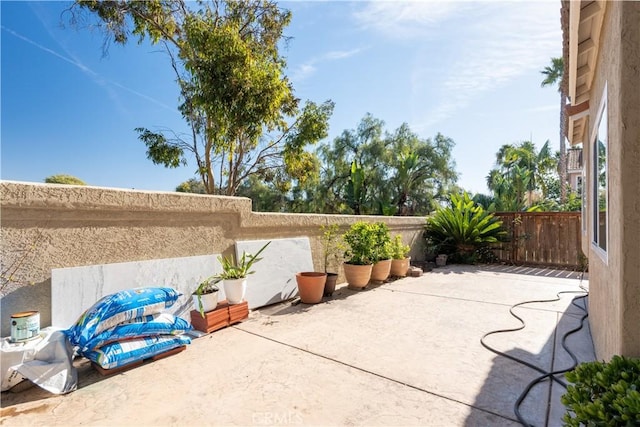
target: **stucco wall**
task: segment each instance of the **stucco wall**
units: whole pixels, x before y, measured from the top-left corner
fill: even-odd
[[[589,237],[590,321],[597,357],[606,360],[617,354],[640,357],[640,167],[640,92],[637,85],[640,80],[640,2],[607,2],[598,56],[596,75],[590,96],[590,138],[586,155],[588,166],[587,173],[590,178],[593,172],[592,143],[598,124],[596,120],[605,87],[607,95],[608,142],[607,163],[608,185],[608,246],[606,256],[602,256],[593,246],[593,216],[592,211],[595,201],[593,197],[593,180],[591,179],[588,193]]]
[[[623,267],[622,274],[622,334],[624,338],[621,347],[621,354],[640,356],[640,89],[638,85],[640,81],[640,2],[624,2],[621,6],[621,57],[620,78],[623,83],[621,88],[620,101],[622,113],[620,119],[620,132],[622,145],[620,157],[622,172],[620,201],[623,220],[621,233]]]
[[[320,271],[324,268],[322,258],[322,245],[319,238],[321,224],[339,224],[344,231],[352,223],[359,220],[380,221],[387,223],[393,235],[401,234],[405,243],[412,245],[412,258],[420,260],[423,255],[421,235],[425,220],[421,217],[386,217],[262,213],[251,212],[251,199],[163,192],[148,192],[101,188],[12,182],[2,181],[1,185],[1,202],[0,219],[2,238],[0,250],[3,272],[17,261],[22,261],[13,278],[1,291],[1,334],[6,337],[10,332],[9,318],[12,313],[28,310],[38,310],[41,314],[41,326],[49,326],[51,319],[51,269],[56,268],[222,253],[232,254],[235,240],[247,240],[309,236],[315,269]]]

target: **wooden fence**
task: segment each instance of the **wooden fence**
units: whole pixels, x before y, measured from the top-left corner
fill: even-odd
[[[494,252],[501,262],[523,265],[547,266],[571,269],[584,269],[585,259],[581,249],[581,212],[500,212],[495,215],[500,218],[508,232],[509,242],[499,245]]]

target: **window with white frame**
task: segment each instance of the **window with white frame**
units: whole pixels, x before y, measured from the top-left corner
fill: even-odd
[[[593,214],[593,242],[595,246],[606,253],[607,249],[608,231],[608,173],[607,164],[608,142],[608,125],[607,106],[606,85],[605,87],[596,123],[595,133],[593,139],[592,150],[592,166]]]
[[[586,184],[587,184],[586,175],[586,165],[582,168],[581,181],[580,193],[581,199],[581,214],[582,234],[587,236],[588,228],[587,224],[588,222],[587,199],[588,190]]]

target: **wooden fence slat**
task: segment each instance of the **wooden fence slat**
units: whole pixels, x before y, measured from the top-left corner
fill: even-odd
[[[500,212],[495,214],[503,221],[503,225],[509,234],[511,241],[494,252],[500,261],[518,264],[545,265],[566,268],[578,268],[580,264],[579,254],[581,253],[581,212]]]

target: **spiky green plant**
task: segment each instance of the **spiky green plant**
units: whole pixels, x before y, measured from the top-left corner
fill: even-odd
[[[507,233],[502,228],[502,221],[473,201],[466,192],[461,195],[451,194],[451,203],[449,207],[439,208],[433,216],[427,219],[425,236],[428,246],[434,247],[438,253],[454,255],[454,261],[473,262],[476,251],[489,245],[503,240]]]
[[[247,275],[255,273],[251,269],[254,263],[258,262],[263,259],[258,257],[267,247],[272,242],[268,241],[256,254],[247,254],[245,250],[236,264],[231,257],[223,257],[219,256],[218,259],[222,266],[223,272],[216,275],[213,277],[224,280],[245,278]]]

